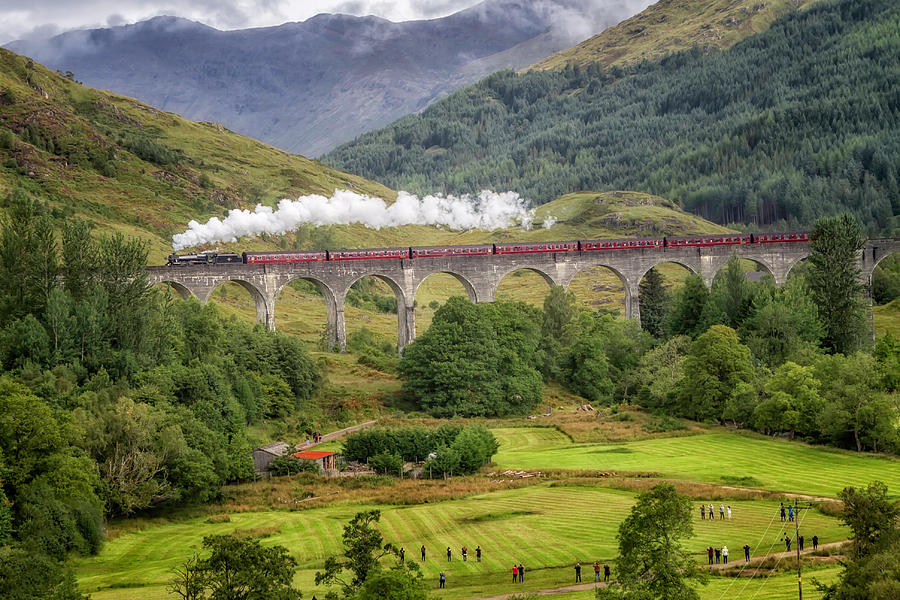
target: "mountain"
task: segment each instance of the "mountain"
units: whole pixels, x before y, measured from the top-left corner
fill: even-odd
[[[848,210],[856,214],[870,234],[895,233],[900,206],[900,89],[894,82],[900,79],[900,5],[890,0],[828,0],[780,17],[764,32],[749,37],[726,50],[708,54],[698,47],[653,61],[605,70],[600,63],[522,74],[502,71],[382,130],[368,133],[328,154],[324,162],[411,192],[471,192],[486,188],[513,189],[537,205],[572,191],[629,189],[663,196],[712,221],[772,228],[808,227],[819,216]]]
[[[133,25],[65,33],[50,39],[13,42],[7,47],[63,72],[69,71],[88,85],[124,94],[192,119],[215,120],[236,131],[291,152],[314,157],[366,131],[386,125],[498,69],[524,67],[592,35],[644,8],[651,0],[490,0],[441,19],[395,23],[375,17],[322,14],[305,21],[257,29],[222,31],[194,22],[172,17],[159,17]]]
[[[182,231],[190,218],[206,219],[232,208],[314,193],[329,195],[338,188],[393,200],[396,194],[388,188],[236,134],[213,122],[191,122],[129,98],[85,87],[51,71],[25,57],[0,49],[0,199],[16,188],[44,201],[60,222],[75,215],[93,221],[99,230],[115,230],[146,239],[151,245],[151,260],[160,261],[171,249],[171,234]]]

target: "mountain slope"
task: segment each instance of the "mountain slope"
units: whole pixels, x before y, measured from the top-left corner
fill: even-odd
[[[60,220],[76,214],[94,221],[101,229],[123,231],[150,241],[155,261],[171,251],[171,234],[183,230],[188,220],[222,214],[225,209],[312,193],[331,194],[337,187],[392,200],[395,193],[381,185],[287,153],[229,131],[214,123],[194,123],[128,98],[87,88],[52,72],[22,56],[0,49],[0,199],[16,187],[46,201]]]
[[[15,42],[8,47],[56,69],[74,72],[77,78],[94,87],[113,90],[194,119],[215,120],[239,132],[292,152],[314,157],[363,132],[388,124],[499,68],[521,68],[608,27],[644,8],[651,0],[623,0],[609,4],[593,0],[488,0],[476,6],[441,19],[393,23],[379,18],[321,14],[306,21],[259,29],[221,31],[183,19],[161,17],[129,26],[66,33],[48,40]]]
[[[900,208],[900,88],[893,83],[900,80],[900,4],[887,0],[830,0],[781,18],[768,30],[709,57],[698,51],[681,52],[656,63],[646,62],[609,74],[599,66],[527,73],[499,73],[385,129],[367,134],[327,155],[325,162],[409,191],[469,192],[485,188],[513,189],[537,204],[576,190],[631,189],[671,198],[687,209],[719,223],[741,222],[770,227],[806,227],[819,216],[845,210],[854,211],[872,234],[893,231]]]
[[[552,55],[532,66],[533,70],[557,70],[574,63],[584,68],[595,63],[607,67],[615,65],[623,66],[642,60],[656,61],[671,53],[699,47],[706,53],[727,48],[744,38],[767,29],[776,18],[790,11],[808,7],[819,0],[770,0],[764,3],[757,0],[661,0],[640,13],[570,48]]]

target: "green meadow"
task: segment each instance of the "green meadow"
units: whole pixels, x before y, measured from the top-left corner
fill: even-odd
[[[506,490],[437,503],[408,506],[385,506],[341,505],[303,511],[268,511],[231,514],[229,523],[210,522],[204,517],[150,526],[114,537],[97,558],[82,560],[77,567],[81,585],[97,600],[153,599],[166,597],[165,587],[171,570],[200,547],[203,536],[254,531],[270,534],[262,543],[286,545],[300,565],[295,583],[311,597],[314,574],[328,555],[339,553],[341,527],[358,511],[377,507],[383,511],[380,528],[386,540],[407,549],[409,559],[419,560],[419,548],[424,544],[428,551],[423,573],[431,584],[436,584],[438,572],[443,569],[452,585],[438,597],[456,599],[518,590],[506,579],[513,562],[525,564],[528,589],[555,587],[571,582],[575,562],[612,561],[616,553],[616,530],[635,499],[632,492],[589,486],[541,484],[514,490]],[[695,515],[695,536],[686,544],[702,563],[704,547],[728,545],[735,557],[746,542],[757,556],[781,548],[780,536],[784,526],[777,517],[777,504],[772,501],[729,501],[733,511],[732,521],[702,521]],[[823,543],[846,538],[847,532],[835,519],[811,510],[801,523],[806,532],[818,534]],[[469,561],[462,562],[459,551],[464,544],[469,547]],[[474,549],[479,544],[484,550],[482,563],[476,562]],[[452,548],[452,561],[446,562],[446,547]]]
[[[199,549],[205,535],[234,533],[261,536],[263,545],[285,545],[300,564],[295,582],[308,598],[323,592],[314,586],[314,576],[327,556],[339,553],[341,528],[358,511],[374,508],[382,510],[380,528],[386,540],[406,549],[408,560],[419,561],[419,548],[424,544],[428,550],[423,572],[436,598],[459,599],[564,586],[573,582],[575,562],[586,564],[582,574],[586,582],[593,578],[588,566],[595,560],[610,562],[616,555],[616,530],[634,502],[636,492],[617,488],[616,479],[607,479],[602,487],[589,478],[561,476],[510,490],[498,481],[496,490],[443,501],[410,505],[372,504],[339,495],[332,505],[304,510],[267,509],[253,512],[232,512],[226,521],[206,515],[180,519],[112,524],[112,536],[98,556],[78,560],[76,569],[81,586],[97,600],[166,599],[171,570]],[[667,478],[723,484],[730,481],[753,482],[755,487],[833,497],[845,485],[860,485],[878,477],[895,490],[900,484],[900,464],[893,460],[820,449],[796,442],[779,441],[724,431],[619,444],[575,444],[554,428],[506,427],[493,430],[502,444],[491,480],[503,479],[503,469],[592,469],[651,472]],[[698,509],[694,515],[694,535],[685,545],[703,564],[707,545],[730,547],[733,562],[740,558],[742,545],[749,544],[755,557],[783,550],[782,533],[793,532],[793,524],[780,523],[777,500],[705,499],[697,495],[695,502],[731,505],[733,520],[700,521]],[[700,590],[703,600],[730,598],[786,599],[795,597],[796,579],[778,571],[751,578],[714,577]],[[815,509],[805,512],[799,525],[806,536],[818,535],[822,544],[846,539],[849,531],[835,518]],[[513,562],[526,565],[526,584],[511,584],[510,573]],[[829,582],[839,570],[832,564],[817,569],[812,576]],[[438,592],[436,579],[442,569],[448,576],[448,589]],[[561,595],[568,600],[588,600],[591,591]],[[296,482],[285,494],[303,494],[303,485]],[[476,562],[474,549],[480,544],[484,552],[482,563]],[[469,547],[469,561],[461,561],[461,546]],[[710,488],[728,497],[729,487]],[[451,547],[452,561],[446,559],[446,548]],[[818,598],[809,583],[809,598]]]
[[[572,444],[567,436],[553,428],[506,428],[493,431],[502,444],[494,460],[499,468],[545,469],[557,468],[620,471],[651,471],[664,478],[722,484],[740,481],[751,482],[750,486],[770,490],[834,497],[847,485],[862,486],[875,479],[883,480],[895,494],[900,490],[900,461],[894,458],[860,454],[836,449],[812,446],[798,442],[719,430],[691,436],[636,441],[620,444]]]

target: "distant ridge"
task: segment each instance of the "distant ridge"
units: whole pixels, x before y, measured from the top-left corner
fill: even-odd
[[[58,70],[74,72],[76,78],[93,87],[115,91],[192,119],[218,121],[233,130],[294,153],[315,157],[362,133],[424,108],[431,102],[498,69],[522,68],[626,18],[648,5],[651,0],[620,0],[608,4],[599,0],[490,0],[441,19],[395,23],[376,17],[321,14],[304,21],[263,28],[223,31],[180,18],[163,16],[132,25],[66,33],[49,39],[13,42],[7,47]]]

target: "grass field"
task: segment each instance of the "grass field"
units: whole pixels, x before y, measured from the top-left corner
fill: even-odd
[[[526,468],[539,469],[560,468],[658,472],[663,477],[681,480],[723,483],[729,478],[753,478],[755,487],[767,489],[833,497],[844,487],[850,485],[860,486],[876,479],[884,481],[895,495],[900,489],[900,460],[811,446],[805,444],[722,431],[691,436],[636,441],[618,445],[598,444],[573,444],[559,431],[549,428],[508,428],[492,430],[502,445],[494,460],[500,468]]]
[[[459,598],[518,590],[507,582],[507,567],[515,561],[526,565],[527,588],[536,589],[569,583],[574,562],[611,561],[616,554],[616,530],[635,499],[631,492],[595,487],[540,484],[516,490],[507,490],[438,503],[409,506],[382,506],[381,528],[386,540],[406,548],[409,557],[418,559],[418,549],[423,543],[429,551],[424,574],[435,585],[439,569],[445,571],[452,586],[438,598]],[[165,585],[171,569],[200,547],[203,536],[252,529],[273,532],[263,543],[285,545],[301,565],[295,583],[311,597],[314,573],[328,555],[338,553],[341,528],[363,505],[340,505],[298,512],[274,511],[232,514],[228,523],[209,523],[205,517],[150,526],[140,531],[122,534],[107,543],[99,557],[78,561],[77,571],[81,584],[96,600],[165,599]],[[756,555],[781,548],[776,504],[764,501],[733,501],[734,521],[701,522],[695,514],[695,535],[686,546],[702,560],[702,550],[708,545],[728,545],[734,552],[748,542]],[[809,532],[816,532],[824,542],[846,538],[846,531],[835,519],[811,510],[802,526]],[[462,544],[470,548],[470,561],[463,563],[458,555]],[[484,548],[484,560],[479,564],[473,559],[476,544]],[[446,547],[453,548],[453,561],[446,562]]]

